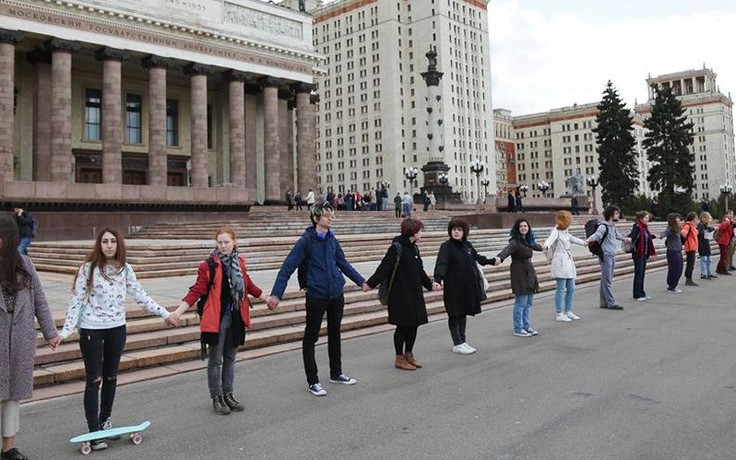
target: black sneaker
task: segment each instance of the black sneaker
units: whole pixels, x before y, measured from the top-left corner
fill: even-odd
[[[0,458],[4,460],[30,460],[16,448],[12,448],[7,451],[0,453]]]
[[[241,404],[234,398],[232,393],[228,393],[223,396],[223,400],[227,406],[228,406],[231,411],[239,412],[244,410],[244,406]]]
[[[607,308],[611,310],[624,310],[624,307],[620,305],[614,305],[612,306],[608,306]]]
[[[214,411],[219,415],[227,415],[231,413],[230,407],[226,404],[222,395],[212,397]]]

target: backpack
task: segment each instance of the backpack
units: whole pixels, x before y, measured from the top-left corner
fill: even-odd
[[[396,272],[400,261],[402,249],[401,244],[397,242],[393,242],[391,246],[395,246],[397,251],[397,255],[392,272],[390,278],[385,279],[379,284],[378,291],[378,296],[379,300],[382,305],[388,305],[388,297],[391,290]]]
[[[608,226],[606,226],[603,236],[600,241],[591,241],[588,246],[589,251],[594,255],[598,256],[599,258],[603,257],[602,243],[606,238],[608,234]],[[606,225],[597,219],[590,219],[584,224],[586,240],[596,232],[600,225]]]
[[[303,260],[298,267],[297,272],[298,285],[300,290],[307,290],[307,278],[309,262],[311,254],[311,239],[304,236],[302,237],[305,241],[305,250],[306,254]]]
[[[209,256],[206,260],[209,270],[209,280],[206,292],[197,302],[197,308],[196,313],[201,319],[204,307],[208,299],[208,296],[211,289],[214,281],[215,267],[215,263],[213,257]],[[190,289],[194,286],[192,286],[188,289]]]

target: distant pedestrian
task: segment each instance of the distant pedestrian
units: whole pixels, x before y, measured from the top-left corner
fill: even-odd
[[[579,200],[577,196],[573,196],[571,199],[571,211],[572,215],[578,215],[580,214],[579,209]]]
[[[287,190],[285,198],[285,202],[287,206],[287,210],[289,211],[293,209],[293,198],[291,190]]]
[[[513,192],[509,191],[507,197],[507,212],[508,212],[512,213],[516,211],[515,201],[515,197]]]
[[[517,190],[515,194],[515,211],[523,213],[524,212],[523,201],[522,195],[518,189]]]
[[[646,294],[644,287],[644,283],[647,261],[656,259],[656,253],[653,241],[656,236],[652,234],[648,226],[651,216],[648,211],[640,211],[636,213],[636,220],[629,235],[631,239],[631,255],[633,260],[634,266],[633,297],[636,300],[641,302],[651,300],[650,296]]]
[[[433,212],[434,211],[436,210],[436,197],[433,191],[430,191],[428,196],[429,198],[429,210]]]
[[[710,246],[715,230],[711,225],[712,221],[712,215],[708,212],[701,212],[700,217],[700,221],[697,227],[698,231],[698,250],[700,258],[700,276],[701,280],[713,279],[718,277],[712,273],[713,272],[711,264],[711,246]]]
[[[295,207],[296,207],[296,211],[298,211],[302,210],[303,202],[302,195],[300,191],[297,191],[294,197]]]
[[[438,291],[442,287],[437,283],[432,281],[424,270],[422,260],[416,243],[422,238],[423,223],[417,219],[407,218],[402,221],[400,235],[393,238],[392,243],[373,275],[366,282],[366,288],[373,289],[383,281],[390,279],[396,268],[391,290],[388,294],[388,323],[397,326],[394,333],[395,359],[395,367],[402,370],[412,371],[422,367],[414,357],[413,350],[419,326],[428,322],[426,307],[422,289]],[[402,247],[399,252],[395,243]]]
[[[28,248],[30,245],[34,236],[34,220],[30,213],[23,209],[22,205],[14,205],[14,212],[16,215],[16,222],[18,227],[19,235],[17,250],[22,255],[28,255]]]
[[[585,241],[569,233],[568,229],[572,222],[572,214],[566,211],[559,211],[556,216],[556,225],[542,247],[553,250],[551,265],[551,275],[556,280],[555,302],[556,320],[562,322],[568,322],[581,319],[572,310],[575,289],[576,267],[570,249],[570,244],[586,245]]]
[[[430,202],[429,196],[427,191],[425,190],[422,195],[423,207],[423,211],[426,212],[427,212],[429,208]]]
[[[435,263],[434,280],[443,286],[443,300],[448,319],[448,325],[453,343],[452,352],[459,354],[470,354],[475,353],[476,349],[468,344],[466,338],[466,331],[467,315],[474,316],[481,312],[481,302],[487,298],[484,285],[483,274],[477,265],[495,265],[496,258],[489,259],[479,254],[467,239],[470,231],[468,222],[460,218],[452,218],[448,224],[448,240],[442,243]]]
[[[61,338],[66,339],[78,328],[79,344],[85,367],[84,409],[89,432],[111,429],[113,425],[111,416],[117,385],[118,368],[126,340],[126,296],[131,295],[142,309],[162,317],[170,327],[176,325],[169,312],[150,297],[139,282],[131,266],[127,263],[125,243],[119,231],[112,228],[106,228],[98,233],[93,249],[79,269],[74,279],[72,295],[69,301]],[[104,439],[91,441],[92,450],[98,450],[108,448]]]
[[[396,196],[394,197],[395,211],[395,217],[400,218],[402,217],[402,199],[401,194],[397,192]]]
[[[686,279],[685,286],[698,286],[698,284],[692,280],[696,256],[698,249],[698,237],[699,233],[696,224],[697,213],[693,212],[689,212],[686,216],[684,224],[682,228],[683,243],[686,256],[685,279]]]
[[[7,216],[0,216],[0,377],[0,429],[2,433],[2,459],[29,460],[15,445],[20,419],[19,401],[31,398],[33,393],[34,357],[37,349],[35,324],[37,320],[40,331],[52,350],[56,349],[60,340],[39,278],[30,259],[18,252],[18,229],[15,220]]]
[[[536,241],[530,223],[525,219],[521,218],[516,220],[510,232],[509,244],[496,256],[497,264],[502,262],[508,257],[512,258],[510,269],[511,288],[515,297],[513,311],[514,336],[529,337],[538,335],[538,331],[532,328],[530,317],[534,296],[539,290],[538,279],[532,261],[533,251],[542,251],[542,247]]]
[[[413,205],[413,200],[411,195],[406,191],[402,199],[402,217],[406,218],[411,217]]]
[[[676,213],[670,213],[667,217],[667,226],[661,235],[665,242],[667,258],[667,290],[672,293],[681,293],[682,291],[678,288],[679,280],[682,275],[683,269],[683,258],[682,254],[684,237],[681,232],[682,222],[680,214]]]
[[[631,238],[623,235],[619,232],[615,224],[620,220],[620,208],[614,205],[610,205],[604,209],[603,217],[606,220],[598,225],[596,232],[587,239],[588,245],[592,242],[596,242],[601,245],[602,253],[602,257],[599,257],[599,261],[601,270],[600,295],[600,308],[615,310],[622,310],[625,308],[616,302],[612,289],[612,281],[615,268],[615,258],[618,250],[617,245],[617,241],[631,242]]]
[[[316,200],[315,194],[313,190],[310,188],[306,197],[306,202],[308,209],[312,209],[310,208],[315,204]]]
[[[733,219],[733,210],[728,210],[725,215],[722,221],[719,225],[717,231],[718,236],[717,241],[719,248],[719,260],[717,266],[716,273],[727,276],[732,275],[729,271],[729,248],[732,243],[734,234],[733,228],[734,224]]]

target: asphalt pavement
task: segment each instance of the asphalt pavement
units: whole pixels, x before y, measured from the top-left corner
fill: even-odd
[[[414,352],[424,367],[414,372],[394,370],[391,331],[343,341],[343,369],[359,381],[354,387],[329,384],[326,346],[317,347],[317,358],[327,397],[316,397],[307,392],[300,351],[293,351],[238,363],[236,370],[236,397],[247,407],[244,413],[216,416],[207,395],[205,372],[200,371],[119,387],[113,415],[116,426],[152,421],[141,445],[135,446],[124,440],[111,442],[109,449],[91,454],[95,459],[331,459],[628,459],[730,459],[736,457],[736,357],[733,331],[736,320],[732,277],[702,282],[700,287],[683,287],[683,294],[670,294],[665,291],[664,270],[647,274],[647,292],[654,300],[642,303],[631,300],[631,277],[614,282],[614,292],[625,311],[599,310],[597,284],[578,288],[574,309],[583,319],[570,324],[554,321],[553,292],[536,296],[531,322],[541,334],[534,338],[513,337],[510,302],[468,320],[468,340],[479,352],[468,356],[454,355],[445,320],[421,326]],[[81,394],[22,405],[18,446],[32,459],[78,459],[79,450],[67,440],[85,431]]]

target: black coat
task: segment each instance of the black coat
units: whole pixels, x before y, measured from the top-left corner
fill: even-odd
[[[495,265],[495,259],[489,259],[477,253],[471,243],[467,241],[460,241],[450,238],[440,246],[435,266],[434,277],[437,282],[443,284],[443,298],[446,311],[449,316],[475,315],[481,312],[481,295],[477,278],[479,274],[476,263],[483,265]]]
[[[409,237],[397,236],[392,243],[375,272],[366,282],[373,289],[385,279],[390,279],[396,259],[397,251],[393,244],[393,242],[399,242],[402,248],[399,263],[388,300],[388,322],[393,325],[414,327],[428,322],[427,313],[422,288],[423,287],[430,291],[433,283],[424,270],[418,247],[410,241]]]
[[[512,291],[514,295],[524,295],[533,294],[539,291],[539,286],[537,276],[531,260],[533,255],[533,251],[542,251],[541,246],[537,243],[532,246],[527,245],[516,239],[511,238],[509,243],[497,256],[502,261],[511,255],[512,260],[510,268],[510,274]]]

